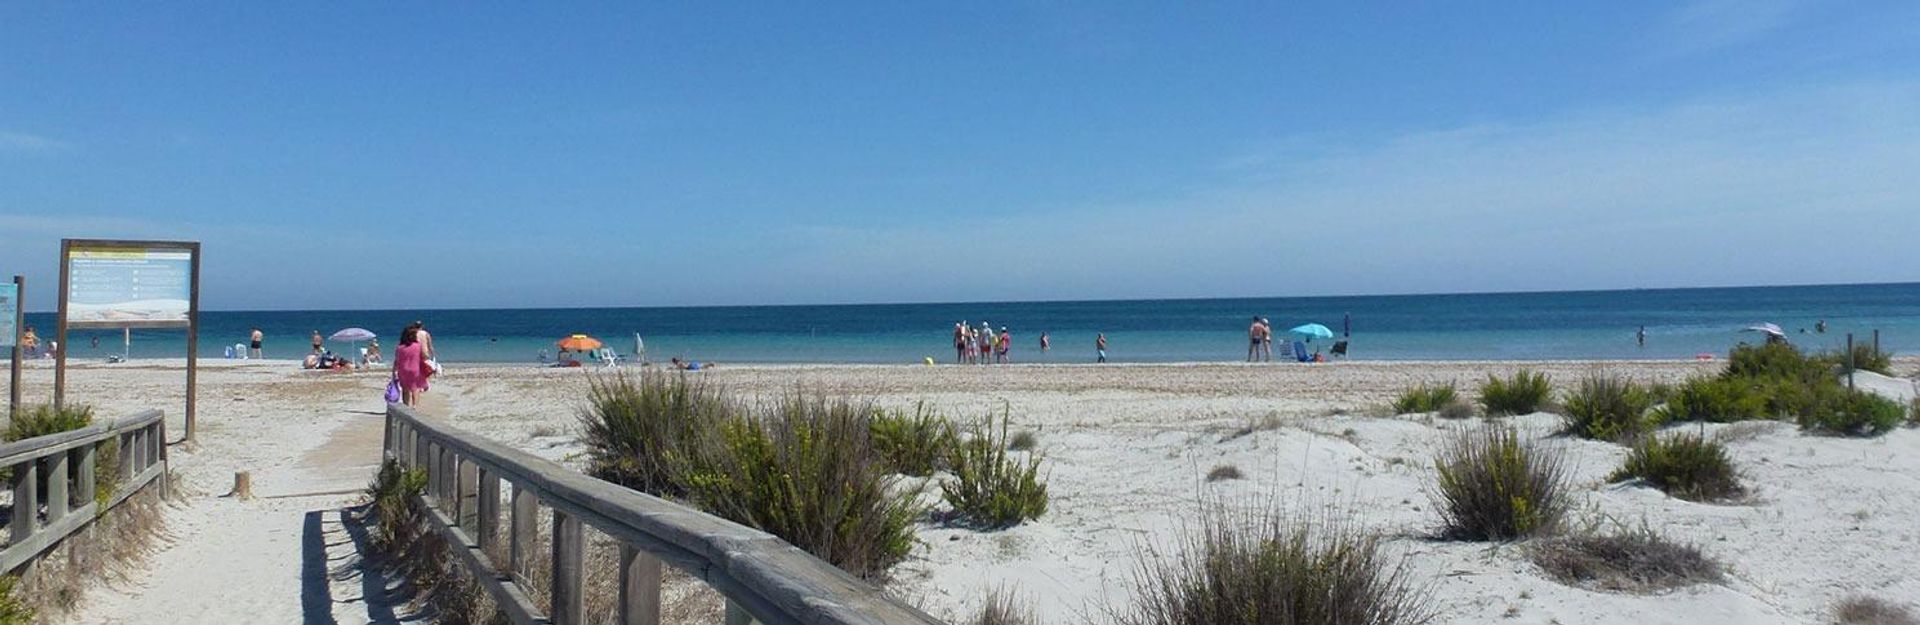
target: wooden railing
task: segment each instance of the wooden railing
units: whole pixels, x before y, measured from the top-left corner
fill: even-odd
[[[9,542],[0,552],[0,572],[12,572],[29,563],[97,517],[153,483],[164,484],[166,468],[165,424],[161,411],[151,410],[75,430],[0,444],[0,467],[12,467],[12,501]],[[117,471],[120,478],[114,492],[102,501],[96,497],[96,472],[100,470]],[[96,466],[99,446],[110,440],[117,441],[117,466],[102,468]]]
[[[403,405],[389,404],[384,446],[387,458],[428,471],[428,491],[415,503],[427,512],[428,523],[448,541],[455,557],[515,624],[574,625],[585,622],[583,527],[593,527],[619,543],[619,622],[628,625],[658,624],[663,562],[703,580],[727,599],[725,622],[730,625],[758,622],[768,625],[937,625],[937,620],[772,535],[580,473],[423,416]],[[550,612],[541,613],[526,592],[539,508],[551,510]],[[507,561],[503,567],[488,554],[501,552],[503,540]],[[504,524],[500,506],[508,504]]]

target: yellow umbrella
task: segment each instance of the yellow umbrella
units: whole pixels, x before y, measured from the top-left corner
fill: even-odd
[[[584,334],[574,334],[557,342],[557,346],[562,350],[580,352],[589,352],[603,347],[602,342]]]

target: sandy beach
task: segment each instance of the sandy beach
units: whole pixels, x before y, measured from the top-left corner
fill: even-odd
[[[1325,365],[901,366],[725,366],[698,374],[741,393],[765,395],[799,387],[847,394],[898,407],[924,401],[961,420],[1010,413],[1015,428],[1036,432],[1053,500],[1045,517],[1009,530],[983,533],[923,523],[914,556],[896,568],[890,589],[946,619],[971,613],[991,587],[1015,588],[1050,623],[1080,623],[1128,600],[1128,580],[1142,547],[1169,544],[1203,501],[1275,502],[1287,509],[1350,521],[1388,536],[1385,546],[1431,589],[1440,622],[1611,623],[1805,623],[1821,621],[1834,600],[1858,592],[1901,602],[1920,595],[1920,561],[1907,556],[1920,546],[1920,431],[1905,428],[1871,440],[1810,436],[1783,422],[1704,427],[1728,435],[1733,458],[1756,495],[1742,505],[1689,504],[1650,489],[1604,483],[1627,451],[1619,445],[1553,436],[1559,418],[1545,413],[1512,418],[1526,433],[1567,451],[1576,485],[1576,523],[1650,525],[1672,538],[1696,544],[1728,567],[1727,582],[1653,595],[1631,595],[1574,589],[1547,578],[1516,547],[1431,540],[1437,522],[1426,497],[1435,445],[1455,429],[1478,423],[1384,414],[1382,406],[1408,384],[1454,381],[1467,391],[1480,379],[1524,367],[1548,373],[1560,387],[1601,369],[1643,380],[1674,382],[1720,369],[1722,362],[1356,362]],[[335,623],[382,622],[392,608],[348,600],[365,589],[360,579],[313,582],[302,546],[338,531],[326,513],[350,502],[372,475],[380,442],[382,372],[343,374],[301,372],[293,363],[217,361],[201,368],[198,447],[172,449],[172,466],[191,494],[168,512],[171,537],[144,572],[91,592],[74,621],[89,623],[145,623],[143,615],[172,614],[181,622],[287,622],[324,611]],[[574,431],[588,374],[579,370],[456,366],[436,381],[426,409],[468,429],[577,467]],[[167,411],[171,435],[179,437],[183,374],[175,361],[75,364],[70,371],[68,398],[112,415],[151,406]],[[29,402],[50,395],[51,368],[34,363],[26,378]],[[215,567],[244,570],[254,582],[243,588],[212,588]],[[257,500],[221,498],[241,470],[252,472]],[[1247,479],[1207,483],[1203,475],[1222,463],[1238,466]],[[1920,360],[1901,359],[1894,372],[1910,381],[1920,369]],[[302,601],[316,591],[332,602]]]

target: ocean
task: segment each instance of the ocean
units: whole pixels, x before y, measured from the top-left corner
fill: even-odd
[[[1047,302],[1009,302],[794,306],[415,310],[213,311],[202,313],[201,358],[222,359],[226,348],[246,341],[251,326],[263,329],[268,358],[297,358],[308,352],[309,334],[362,326],[380,335],[388,355],[403,325],[416,319],[425,320],[444,362],[536,364],[560,337],[575,333],[592,334],[623,354],[632,352],[636,332],[643,337],[649,360],[664,361],[673,356],[722,363],[917,363],[930,356],[942,364],[955,359],[950,337],[954,322],[989,323],[1012,331],[1014,362],[1091,363],[1096,333],[1106,333],[1112,362],[1194,362],[1243,360],[1246,328],[1253,315],[1269,316],[1278,332],[1313,321],[1341,333],[1343,315],[1351,315],[1350,357],[1357,360],[1469,360],[1690,358],[1703,353],[1723,355],[1733,344],[1760,339],[1740,329],[1762,321],[1780,324],[1792,342],[1814,350],[1843,346],[1847,332],[1864,342],[1878,329],[1882,346],[1898,353],[1920,353],[1920,283],[1891,284],[1474,294]],[[134,330],[130,352],[133,358],[183,357],[185,331]],[[102,358],[122,351],[119,331],[77,331],[72,338],[71,358]],[[53,314],[26,315],[45,340],[53,337]],[[1041,354],[1037,337],[1048,332],[1053,350]],[[1634,338],[1641,325],[1648,332],[1644,348]],[[1332,342],[1322,338],[1310,346],[1326,350]],[[349,345],[328,344],[345,353]],[[1827,332],[1815,329],[1825,319]]]

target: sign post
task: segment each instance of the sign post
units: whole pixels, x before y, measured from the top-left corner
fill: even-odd
[[[193,441],[195,430],[197,375],[198,299],[200,244],[196,242],[62,239],[57,339],[60,347],[56,354],[55,405],[63,405],[69,328],[119,329],[146,328],[183,328],[187,330],[187,380],[184,441]]]
[[[24,305],[22,301],[25,290],[23,277],[16,275],[10,284],[0,284],[0,340],[11,349],[8,415],[10,419],[17,415],[22,392],[21,381],[22,360],[24,355],[20,344]]]

